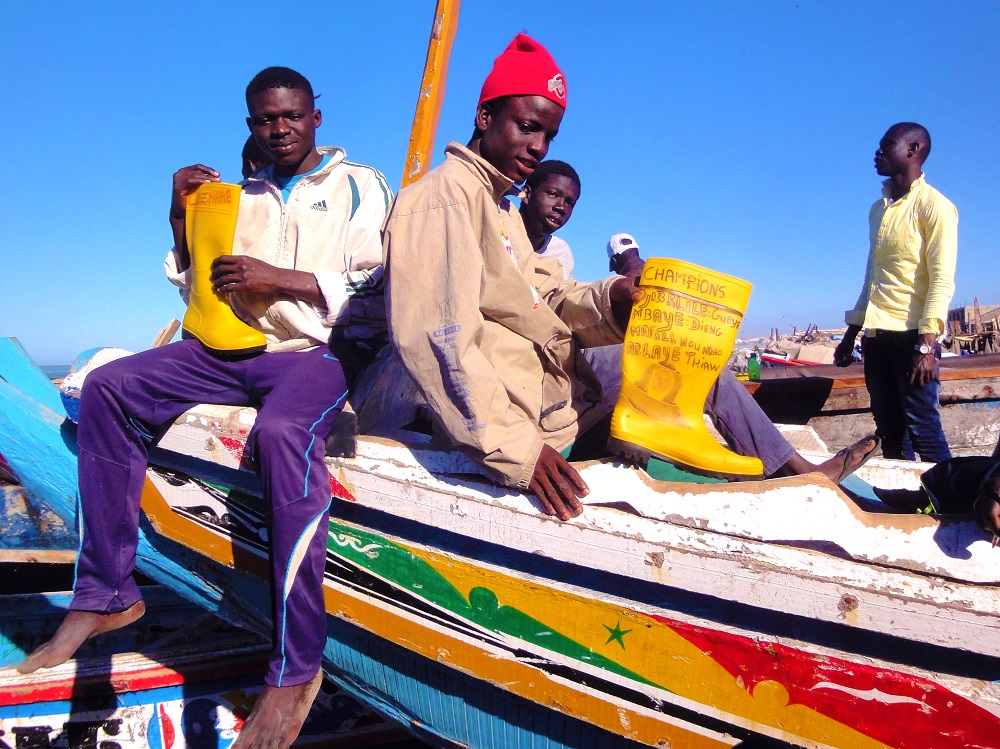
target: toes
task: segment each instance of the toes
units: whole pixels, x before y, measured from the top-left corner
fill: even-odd
[[[43,666],[42,659],[44,646],[30,655],[26,659],[16,666],[16,672],[27,675],[35,672]]]

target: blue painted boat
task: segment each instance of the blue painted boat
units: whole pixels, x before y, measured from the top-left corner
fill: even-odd
[[[0,338],[0,371],[5,382],[36,402],[64,416],[65,412],[58,388],[28,354],[16,338]]]

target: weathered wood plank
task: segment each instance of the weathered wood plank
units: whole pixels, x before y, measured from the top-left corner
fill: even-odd
[[[943,429],[953,455],[990,455],[1000,438],[1000,401],[975,403],[945,404],[940,409]],[[803,424],[811,427],[831,450],[839,450],[874,432],[875,424],[869,408],[865,407],[852,408],[848,405],[840,409],[823,409],[811,412],[797,411],[781,407],[772,408],[771,404],[762,402],[761,407],[773,422],[787,424]],[[837,401],[841,406],[845,401]]]
[[[779,414],[803,414],[836,413],[848,411],[868,410],[871,404],[865,384],[847,387],[824,378],[800,378],[796,379],[757,382],[751,392],[758,403],[773,418]],[[941,405],[1000,402],[1000,377],[994,378],[950,380],[942,381],[940,400]]]
[[[76,551],[69,550],[33,549],[18,548],[14,549],[0,549],[0,564],[9,563],[69,564],[73,564],[76,560]]]
[[[168,325],[158,333],[152,344],[151,348],[159,347],[170,343],[179,328],[181,324],[178,320],[172,319]]]
[[[860,363],[843,369],[827,365],[769,370],[761,381],[744,383],[769,419],[777,423],[807,425],[813,428],[824,442],[833,450],[845,447],[874,430],[874,423],[870,411],[870,401]],[[991,453],[1000,435],[1000,355],[969,356],[942,359],[941,376],[940,412],[946,437],[954,455],[987,455]]]
[[[43,503],[22,487],[16,486],[0,486],[0,555],[5,551],[32,553],[59,550],[76,550],[78,543],[75,529],[67,525]],[[5,561],[4,557],[0,556],[0,561]]]
[[[748,389],[752,392],[761,383],[775,380],[791,380],[803,378],[820,378],[831,381],[833,389],[864,386],[864,372],[862,363],[856,363],[843,368],[832,365],[819,365],[799,367],[776,367],[762,370],[760,383],[746,382]],[[952,380],[1000,377],[1000,354],[984,354],[975,356],[955,357],[947,357],[941,360],[940,375],[942,382]]]

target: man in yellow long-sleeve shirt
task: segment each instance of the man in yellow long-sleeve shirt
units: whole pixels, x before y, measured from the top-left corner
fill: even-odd
[[[917,452],[923,461],[938,462],[951,457],[938,412],[940,347],[936,340],[944,333],[948,307],[953,294],[957,249],[958,211],[948,199],[925,182],[922,166],[931,150],[929,131],[917,123],[905,122],[891,126],[881,140],[874,161],[877,173],[887,178],[883,183],[883,197],[874,204],[869,213],[870,249],[863,287],[855,306],[844,316],[848,328],[834,355],[838,367],[850,364],[857,334],[865,328],[862,346],[867,389],[885,457],[914,460]]]

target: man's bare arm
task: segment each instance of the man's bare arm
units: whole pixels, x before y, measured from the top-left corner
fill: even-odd
[[[230,255],[217,258],[212,265],[211,278],[214,290],[219,293],[242,292],[256,294],[286,294],[318,306],[325,307],[326,303],[314,274],[310,272],[278,268],[258,259],[242,255]]]
[[[535,465],[533,475],[528,487],[536,496],[542,504],[546,514],[554,515],[565,521],[582,514],[583,506],[579,499],[589,494],[589,488],[572,465],[557,451],[549,445],[544,444]]]
[[[853,362],[853,352],[857,336],[861,329],[859,325],[849,325],[842,339],[835,349],[834,354],[834,361],[837,367],[845,367],[849,365]]]

